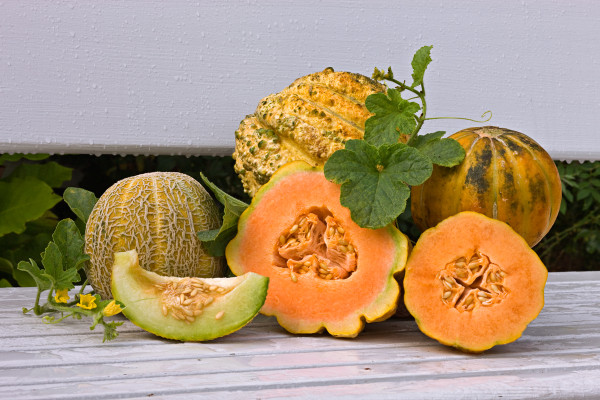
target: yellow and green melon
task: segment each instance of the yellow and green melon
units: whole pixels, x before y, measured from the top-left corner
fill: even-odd
[[[139,255],[141,265],[146,269],[160,275],[182,277],[199,277],[206,278],[222,276],[224,267],[223,257],[212,257],[205,251],[196,235],[198,231],[214,229],[220,227],[220,221],[218,208],[208,193],[199,182],[185,174],[173,172],[153,172],[126,178],[114,184],[100,197],[87,221],[85,237],[85,251],[91,258],[86,269],[87,277],[94,290],[104,298],[110,298],[111,270],[114,259],[114,253],[135,249]]]

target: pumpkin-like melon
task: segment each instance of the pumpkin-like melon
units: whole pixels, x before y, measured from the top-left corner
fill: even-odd
[[[385,86],[360,74],[345,72],[336,72],[330,67],[323,71],[299,78],[288,87],[279,93],[270,95],[261,100],[254,114],[247,116],[240,124],[239,128],[235,133],[235,170],[241,178],[245,191],[253,196],[278,168],[291,161],[302,160],[314,166],[322,166],[332,153],[344,147],[345,140],[363,138],[366,119],[371,116],[364,103],[368,95],[386,90]]]
[[[436,225],[444,219],[461,211],[475,211],[507,223],[528,241],[532,247],[540,241],[551,228],[558,214],[562,197],[560,176],[552,159],[540,145],[524,134],[514,131],[496,127],[487,126],[462,130],[450,136],[461,144],[467,153],[461,164],[450,168],[435,165],[431,176],[424,184],[411,188],[411,210],[414,222],[423,231]]]
[[[162,275],[184,277],[190,276],[201,277],[214,277],[223,275],[224,261],[222,257],[216,258],[207,254],[196,235],[198,231],[218,228],[220,225],[218,208],[208,193],[199,182],[185,174],[173,172],[153,172],[126,178],[112,185],[100,198],[94,207],[87,221],[85,237],[85,252],[90,255],[90,261],[85,270],[88,280],[97,293],[103,298],[110,298],[111,269],[114,253],[134,249],[139,253],[140,261],[144,268]]]
[[[544,303],[544,289],[547,277],[547,270],[536,254],[522,237],[506,224],[478,213],[465,211],[446,219],[436,226],[425,231],[418,240],[407,263],[403,284],[405,306],[414,317],[422,332],[444,344],[469,352],[481,352],[494,346],[511,342],[519,338],[526,327],[542,310]]]
[[[262,313],[275,316],[282,327],[293,333],[316,333],[325,329],[334,336],[354,337],[363,329],[364,323],[383,320],[395,313],[400,292],[399,283],[395,278],[404,268],[409,251],[407,238],[393,226],[373,230],[360,227],[351,220],[350,211],[340,204],[340,186],[325,179],[322,169],[297,161],[286,165],[277,171],[266,185],[259,190],[248,208],[240,217],[237,236],[226,247],[226,258],[233,273],[237,275],[253,272],[270,277],[268,294]]]
[[[268,278],[253,273],[249,273],[238,277],[226,278],[165,277],[143,269],[139,264],[138,256],[135,250],[115,253],[112,274],[112,292],[116,300],[124,304],[123,314],[136,325],[156,335],[170,339],[186,341],[200,341],[211,340],[231,333],[241,328],[253,319],[263,304],[267,293]]]

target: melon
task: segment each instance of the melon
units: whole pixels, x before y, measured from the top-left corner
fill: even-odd
[[[327,180],[322,169],[297,160],[277,170],[266,185],[260,188],[249,206],[240,217],[237,236],[226,247],[226,257],[231,270],[236,275],[254,272],[270,278],[268,296],[260,312],[276,317],[280,325],[290,332],[305,334],[326,331],[335,336],[356,337],[367,322],[381,321],[394,314],[401,290],[397,279],[403,270],[408,256],[409,246],[407,238],[392,225],[376,230],[361,227],[352,221],[349,210],[340,204],[340,186]]]
[[[450,136],[461,144],[467,153],[462,163],[452,168],[435,165],[431,176],[425,183],[411,188],[411,211],[414,222],[423,231],[436,225],[444,219],[461,211],[474,211],[507,223],[525,239],[533,248],[548,232],[557,218],[562,198],[561,180],[554,162],[545,150],[531,138],[522,133],[504,128],[487,126],[462,130]]]
[[[315,166],[322,166],[332,153],[344,147],[344,143],[349,139],[361,139],[364,135],[365,121],[372,115],[367,109],[364,103],[368,95],[385,91],[385,86],[365,76],[355,73],[334,71],[331,67],[322,71],[299,78],[281,92],[267,96],[260,101],[254,113],[243,119],[235,133],[235,170],[240,177],[246,192],[253,196],[261,185],[265,184],[277,169],[290,161],[301,160]]]
[[[208,193],[199,182],[185,174],[173,172],[153,172],[126,178],[116,183],[106,190],[95,205],[87,221],[85,236],[85,252],[90,255],[90,261],[85,268],[87,278],[94,290],[103,298],[111,298],[110,284],[114,253],[134,249],[138,252],[141,264],[147,269],[161,275],[185,277],[211,277],[222,276],[224,268],[224,261],[222,257],[211,257],[205,250],[196,235],[198,231],[215,229],[220,226],[219,210]]]
[[[496,345],[509,343],[519,338],[529,323],[537,317],[544,305],[544,289],[547,277],[547,269],[524,239],[505,223],[474,212],[465,211],[448,218],[436,226],[425,231],[418,240],[408,261],[403,282],[405,306],[415,319],[422,332],[445,345],[452,346],[467,352],[481,352]]]
[[[265,300],[268,286],[268,278],[252,273],[232,278],[165,277],[146,270],[139,266],[137,251],[115,252],[112,273],[112,292],[116,300],[124,304],[123,314],[132,322],[146,331],[165,338],[184,341],[206,341],[227,335],[240,329],[252,320],[258,313]]]

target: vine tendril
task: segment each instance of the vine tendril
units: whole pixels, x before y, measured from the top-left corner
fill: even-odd
[[[437,117],[425,118],[425,120],[451,119],[464,120],[465,120],[477,123],[484,123],[490,121],[492,117],[492,111],[490,110],[486,110],[481,116],[482,120],[480,121],[468,118],[462,117]],[[488,115],[487,119],[486,115]]]

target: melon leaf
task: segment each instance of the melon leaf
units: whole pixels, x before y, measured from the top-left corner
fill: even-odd
[[[341,185],[340,203],[350,209],[352,219],[362,227],[376,229],[386,226],[404,211],[410,192],[408,185],[417,185],[423,183],[432,173],[432,164],[430,160],[416,149],[401,143],[376,147],[363,140],[348,140],[345,149],[337,150],[324,166],[325,178]]]
[[[200,173],[201,178],[205,185],[211,190],[215,197],[224,207],[223,221],[220,229],[215,229],[197,232],[197,237],[202,241],[205,248],[210,255],[216,257],[225,255],[225,249],[230,240],[236,235],[239,217],[249,205],[231,196],[223,191],[210,181],[204,174]]]
[[[388,89],[387,94],[383,93],[379,93],[368,96],[365,102],[367,109],[375,115],[366,120],[365,127],[365,134],[364,139],[371,144],[375,145],[390,144],[398,142],[399,134],[411,134],[417,125],[415,115],[421,108],[419,104],[405,100],[401,97],[401,91],[396,89]]]
[[[42,164],[21,164],[10,175],[11,179],[18,178],[35,177],[47,183],[50,187],[57,188],[61,186],[66,181],[70,180],[72,176],[72,168],[65,167],[53,161]]]
[[[84,189],[72,187],[68,187],[63,194],[63,198],[75,215],[85,223],[86,223],[93,208],[97,201],[98,200],[93,192]]]
[[[412,76],[413,80],[411,87],[415,87],[423,84],[423,80],[425,71],[427,67],[432,60],[430,54],[431,50],[433,46],[423,46],[416,52],[411,63],[413,70]]]
[[[5,181],[0,181],[0,236],[13,232],[20,233],[26,229],[25,223],[39,218],[48,210],[60,201],[60,196],[54,194],[52,188],[46,183],[36,178],[29,177],[27,178],[16,178]]]
[[[431,160],[432,163],[446,167],[451,167],[459,164],[465,158],[465,150],[456,140],[449,138],[441,138],[447,132],[441,131],[435,132],[423,135],[415,135],[407,144],[418,149]]]

